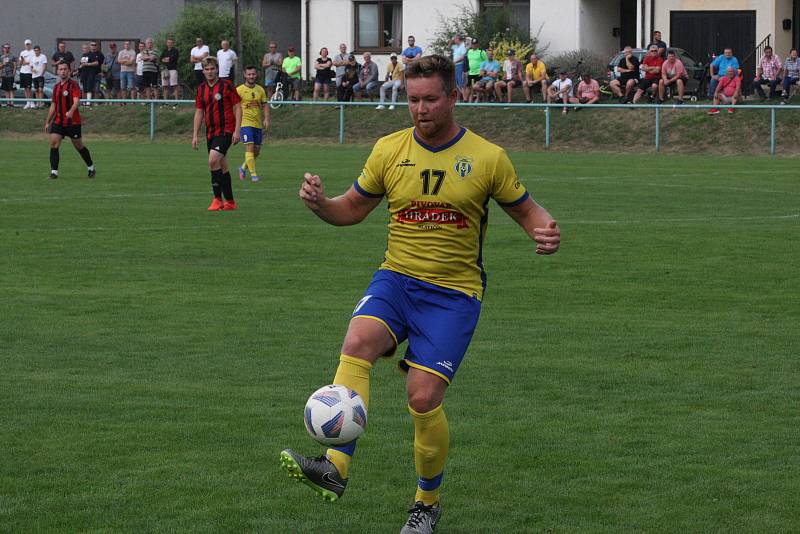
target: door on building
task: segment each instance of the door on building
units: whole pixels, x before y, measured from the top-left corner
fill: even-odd
[[[620,21],[619,34],[620,40],[619,47],[621,51],[626,46],[631,46],[635,48],[640,44],[636,42],[637,32],[637,0],[620,0]]]
[[[756,60],[754,53],[756,45],[756,11],[670,11],[670,40],[669,45],[687,50],[694,58],[703,63],[708,63],[712,54],[720,55],[725,48],[732,48],[742,67],[745,85],[749,87],[749,83],[754,77]],[[758,36],[760,41],[767,36]]]

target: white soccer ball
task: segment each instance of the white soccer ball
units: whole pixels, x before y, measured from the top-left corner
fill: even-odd
[[[307,431],[315,440],[324,445],[340,446],[350,443],[362,435],[367,423],[367,410],[362,398],[354,391],[342,385],[327,385],[314,392],[309,398],[306,404],[304,414],[304,420]]]

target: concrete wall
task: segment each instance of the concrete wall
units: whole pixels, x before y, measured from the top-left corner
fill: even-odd
[[[546,62],[548,56],[553,56],[563,51],[580,48],[580,27],[579,23],[580,17],[580,5],[579,0],[571,0],[560,2],[549,0],[531,0],[531,31],[534,35],[541,28],[539,35],[541,45],[548,47],[543,58]]]
[[[11,42],[13,51],[18,53],[23,47],[24,40],[28,38],[42,47],[42,51],[49,56],[55,51],[56,38],[87,39],[104,39],[143,38],[153,35],[173,21],[184,4],[184,0],[161,0],[157,2],[135,2],[119,0],[84,0],[61,2],[42,0],[27,0],[23,2],[13,2],[14,6],[2,9],[0,20],[0,40]],[[73,55],[81,50],[70,45]]]
[[[710,11],[743,10],[756,11],[756,45],[770,33],[773,37],[773,46],[778,54],[782,56],[788,55],[788,51],[791,46],[792,31],[782,30],[782,20],[786,18],[792,19],[792,0],[655,0],[655,29],[661,30],[663,38],[667,43],[671,42],[669,33],[670,11]]]
[[[611,56],[619,51],[619,37],[612,34],[613,28],[620,26],[620,7],[619,2],[609,2],[605,0],[580,0],[578,44],[580,48],[591,50],[603,56]]]

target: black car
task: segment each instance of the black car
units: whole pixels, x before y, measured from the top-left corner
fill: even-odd
[[[697,61],[687,52],[684,49],[671,47],[667,51],[674,51],[678,59],[682,61],[689,76],[689,79],[686,85],[686,94],[691,96],[693,100],[705,94],[705,89],[707,82],[707,66]],[[624,52],[620,51],[611,59],[608,65],[609,76],[609,80],[620,78],[616,67],[624,56]],[[633,54],[641,63],[647,53],[646,49],[637,48],[632,50]]]

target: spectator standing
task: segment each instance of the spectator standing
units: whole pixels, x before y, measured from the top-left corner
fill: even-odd
[[[276,41],[271,41],[268,45],[268,51],[264,56],[262,60],[262,66],[265,70],[264,85],[267,91],[267,97],[271,99],[276,82],[281,70],[283,59],[283,55],[278,50]]]
[[[123,43],[123,48],[119,53],[117,57],[117,62],[120,66],[120,98],[124,99],[133,98],[135,90],[136,54],[131,48],[130,40]]]
[[[589,104],[597,103],[600,99],[600,88],[598,82],[592,78],[591,73],[584,73],[577,87],[576,96],[569,98],[570,103]]]
[[[316,101],[319,95],[320,88],[323,90],[323,98],[326,102],[329,98],[330,85],[335,73],[332,69],[332,60],[329,56],[329,50],[324,46],[320,51],[320,56],[316,61],[314,67],[316,71],[312,100]]]
[[[662,66],[661,77],[658,90],[659,100],[663,102],[665,97],[666,88],[670,88],[674,95],[677,91],[677,104],[684,104],[684,98],[685,86],[688,81],[688,74],[682,61],[678,59],[675,50],[670,50],[667,54],[667,59]]]
[[[538,58],[537,54],[533,53],[530,57],[530,61],[525,68],[525,79],[522,85],[524,94],[527,102],[531,103],[533,100],[531,89],[535,89],[541,93],[544,102],[547,97],[547,88],[549,80],[545,63]]]
[[[118,53],[116,43],[112,42],[109,46],[109,54],[104,57],[103,69],[102,68],[106,81],[107,88],[109,92],[108,96],[112,98],[116,97],[120,89],[121,69],[117,59]]]
[[[656,45],[650,45],[648,52],[642,62],[642,67],[644,71],[644,76],[641,80],[633,99],[635,105],[639,100],[647,91],[651,91],[652,97],[658,98],[658,86],[661,79],[661,75],[664,58],[662,58]]]
[[[783,89],[782,96],[782,103],[784,104],[788,103],[790,96],[790,89],[791,85],[796,84],[800,81],[800,60],[798,60],[798,50],[793,48],[783,64],[783,80],[782,85]]]
[[[464,92],[464,100],[468,102],[471,100],[474,84],[480,80],[481,76],[480,72],[481,66],[488,58],[487,52],[479,48],[479,40],[475,37],[471,39],[470,46],[467,52],[467,80]]]
[[[716,92],[716,87],[720,79],[726,75],[728,67],[732,67],[737,73],[740,66],[737,58],[734,56],[731,48],[725,48],[723,54],[723,55],[716,57],[709,67],[709,73],[712,79],[709,81],[708,94],[709,98],[713,98]]]
[[[631,94],[640,81],[640,63],[637,57],[634,55],[630,46],[625,46],[623,52],[623,56],[615,67],[620,77],[610,80],[609,87],[622,104],[630,102]]]
[[[450,43],[452,53],[452,57],[455,68],[455,76],[456,84],[459,95],[459,99],[463,101],[463,92],[465,85],[465,73],[467,49],[460,35],[455,35]]]
[[[172,98],[176,100],[180,99],[181,95],[181,90],[178,78],[178,69],[179,51],[175,46],[174,39],[168,38],[166,41],[166,49],[161,53],[160,58],[162,69],[162,99],[168,99],[170,88],[172,91]]]
[[[334,56],[332,62],[335,68],[336,84],[338,88],[341,84],[346,68],[349,63],[350,54],[347,53],[347,46],[344,42],[339,45],[339,53]]]
[[[142,61],[142,73],[144,90],[146,99],[157,99],[158,95],[158,80],[159,74],[158,59],[160,55],[159,51],[154,48],[153,39],[148,37],[145,41],[145,47],[141,57]]]
[[[32,97],[32,61],[35,54],[31,39],[27,39],[23,42],[25,47],[20,54],[18,63],[19,67],[19,79],[20,85],[24,90],[27,101],[23,109],[31,109],[35,107],[35,103],[30,100]]]
[[[219,77],[222,79],[226,79],[234,81],[235,75],[235,69],[238,59],[236,52],[230,48],[230,44],[228,40],[223,40],[221,43],[221,49],[218,50],[216,55],[219,66]]]
[[[515,50],[509,49],[507,52],[507,58],[503,64],[503,79],[496,82],[495,87],[495,93],[497,101],[502,101],[503,88],[507,90],[507,102],[511,104],[512,100],[513,87],[522,86],[522,65],[515,55]]]
[[[55,85],[48,114],[45,123],[45,132],[49,134],[50,146],[50,160],[51,166],[50,179],[57,179],[60,159],[59,148],[64,137],[69,137],[74,147],[78,152],[86,164],[89,178],[95,178],[96,170],[89,151],[82,143],[81,120],[80,114],[78,109],[81,95],[81,89],[75,81],[70,79],[71,71],[66,63],[60,63],[57,72],[59,83]]]
[[[493,48],[486,48],[487,59],[481,65],[479,73],[480,78],[474,86],[474,102],[489,100],[489,97],[493,95],[494,87],[499,75],[500,69],[500,63],[494,59]]]
[[[205,82],[205,77],[203,73],[202,61],[211,54],[208,46],[204,44],[203,39],[197,36],[195,43],[195,45],[190,52],[190,61],[194,66],[194,72],[196,85],[199,85]]]
[[[199,145],[199,129],[205,119],[208,158],[213,194],[213,200],[207,211],[229,211],[238,209],[233,194],[227,156],[230,145],[239,143],[242,118],[241,99],[236,89],[230,81],[219,78],[217,60],[213,57],[207,57],[202,63],[205,80],[197,89],[193,127],[192,148],[196,150]]]
[[[2,48],[2,54],[0,54],[0,89],[5,92],[5,97],[9,99],[14,99],[14,80],[17,64],[17,57],[11,53],[11,44],[5,43]],[[9,107],[14,107],[13,101],[6,104]]]
[[[66,43],[60,40],[57,45],[57,49],[51,58],[51,65],[54,73],[57,73],[58,64],[63,62],[67,64],[71,74],[73,73],[75,59],[72,53],[66,50]]]
[[[645,47],[649,50],[650,46],[653,45],[657,46],[659,54],[662,58],[666,59],[668,44],[662,40],[662,33],[658,30],[654,30],[652,36],[652,41]]]
[[[302,78],[301,67],[302,69],[302,59],[295,55],[295,47],[290,45],[287,49],[287,56],[282,63],[282,69],[287,75],[293,91],[293,99],[297,101],[301,100]]]
[[[89,56],[90,52],[88,43],[83,43],[81,46],[81,54],[78,63],[78,69],[80,84],[83,94],[87,98],[91,98],[91,93],[94,87],[94,81],[95,77],[92,70],[89,66]],[[83,106],[88,105],[88,103],[84,103]]]
[[[721,103],[735,106],[741,97],[741,81],[736,70],[732,66],[728,66],[726,71],[726,75],[719,79],[714,95],[713,105],[717,106]],[[712,115],[719,114],[719,109],[715,107],[711,109],[708,113]],[[728,113],[734,113],[734,108],[728,108]]]
[[[144,60],[143,59],[145,48],[145,43],[141,41],[138,44],[138,52],[135,57],[136,68],[135,75],[135,90],[136,94],[135,98],[143,98],[145,90],[143,71]]]
[[[339,85],[337,88],[337,100],[341,102],[353,100],[354,94],[353,87],[358,83],[360,67],[354,55],[350,54],[348,57],[348,61],[343,75]]]
[[[563,70],[559,72],[558,77],[553,83],[549,85],[547,92],[547,103],[549,104],[555,101],[562,102],[565,104],[561,114],[567,114],[568,110],[566,106],[569,102],[573,88],[572,80],[567,77],[567,72]]]
[[[32,83],[37,99],[44,99],[44,90],[45,72],[47,69],[48,63],[48,59],[46,55],[42,54],[40,46],[37,45],[33,47],[35,53],[31,61],[32,79]],[[44,107],[44,103],[38,102],[31,107],[39,108]]]
[[[371,59],[371,55],[369,52],[365,52],[362,56],[364,61],[359,74],[359,80],[353,88],[354,93],[361,93],[361,97],[365,98],[372,95],[379,87],[379,73],[377,65]]]
[[[90,100],[93,96],[99,96],[99,89],[102,67],[104,63],[105,59],[104,55],[100,52],[99,47],[97,42],[92,41],[89,45],[89,59],[87,67],[90,73],[90,83],[87,96]],[[91,102],[87,102],[87,106],[91,106]]]
[[[753,82],[755,88],[762,100],[767,98],[764,92],[762,85],[767,84],[769,87],[769,99],[775,98],[777,92],[776,88],[781,81],[780,76],[782,65],[779,57],[774,54],[771,46],[764,47],[764,56],[762,57],[756,70],[756,76]]]
[[[390,62],[387,66],[385,81],[381,86],[380,91],[380,103],[375,109],[383,110],[386,98],[386,91],[392,89],[392,101],[389,110],[394,110],[399,90],[401,89],[404,81],[404,72],[396,54],[390,55]]]
[[[408,62],[418,59],[422,56],[422,48],[415,45],[415,38],[412,34],[407,39],[408,45],[402,52],[402,62],[404,66],[408,64]]]

